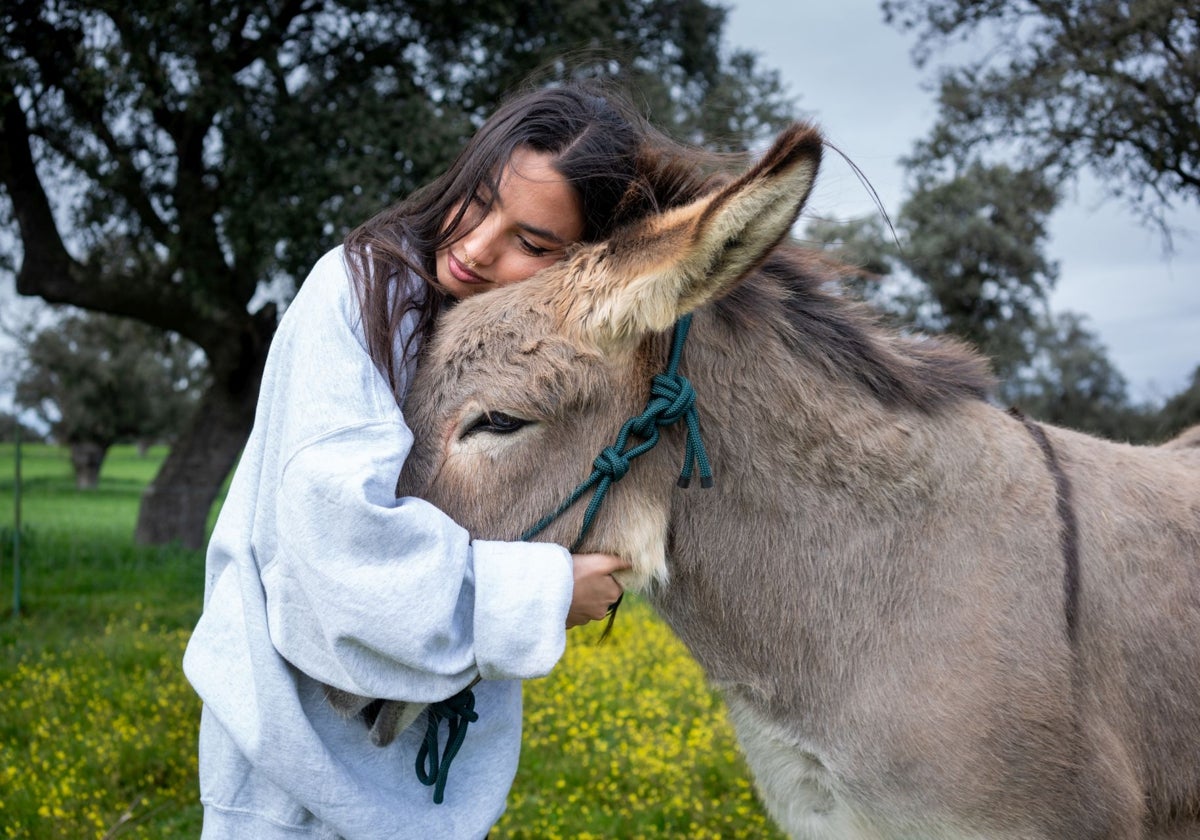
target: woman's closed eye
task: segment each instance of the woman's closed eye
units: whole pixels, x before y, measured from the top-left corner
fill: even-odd
[[[522,236],[517,237],[521,249],[531,256],[536,257],[543,257],[561,249],[555,248],[544,248],[539,246]]]

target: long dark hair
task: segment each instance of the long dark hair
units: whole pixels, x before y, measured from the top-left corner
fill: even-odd
[[[695,149],[686,152],[648,124],[616,89],[593,80],[581,80],[518,93],[505,100],[466,145],[445,173],[400,202],[386,209],[352,231],[345,239],[347,261],[358,295],[369,353],[396,391],[398,362],[394,339],[402,319],[411,310],[419,314],[415,336],[428,332],[447,296],[436,283],[435,254],[465,232],[457,229],[471,196],[495,196],[497,178],[517,147],[554,155],[554,167],[577,192],[583,214],[583,243],[606,239],[617,227],[659,206],[683,200],[699,190],[702,180],[696,164],[704,154]],[[395,279],[408,271],[426,281],[426,294],[416,297],[396,295]]]

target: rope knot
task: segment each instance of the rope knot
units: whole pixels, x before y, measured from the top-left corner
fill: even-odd
[[[695,407],[696,395],[693,387],[688,379],[678,374],[659,373],[652,379],[651,395],[667,402],[657,407],[657,424],[664,426],[671,425],[685,418]]]
[[[595,469],[615,482],[620,480],[630,469],[630,459],[615,447],[610,445],[604,448],[599,454],[593,463]]]
[[[623,430],[627,433],[632,433],[645,440],[657,437],[658,417],[653,411],[647,410],[641,414],[628,420]]]

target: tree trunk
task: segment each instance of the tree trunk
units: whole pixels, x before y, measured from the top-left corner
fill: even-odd
[[[178,543],[189,549],[202,549],[206,543],[208,519],[214,502],[226,478],[236,462],[252,427],[266,351],[274,328],[274,307],[248,321],[242,334],[243,342],[230,341],[242,351],[228,355],[233,371],[222,374],[220,362],[214,359],[213,382],[202,398],[187,426],[174,443],[153,481],[142,494],[134,541],[145,546]]]
[[[105,444],[87,441],[69,443],[70,456],[75,476],[76,489],[87,490],[93,489],[97,486],[99,473],[108,448]]]

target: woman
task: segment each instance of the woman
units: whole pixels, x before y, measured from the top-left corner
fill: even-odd
[[[419,342],[445,303],[524,279],[561,258],[570,244],[603,238],[618,224],[652,205],[655,192],[637,168],[653,146],[650,130],[611,97],[577,84],[527,93],[505,104],[486,122],[447,172],[423,190],[368,222],[318,262],[281,321],[265,368],[255,425],[223,506],[208,552],[204,611],[186,651],[184,670],[204,703],[200,737],[200,776],[205,838],[479,838],[501,815],[517,765],[521,722],[521,680],[546,675],[563,653],[566,628],[601,618],[622,591],[611,575],[625,564],[610,555],[575,555],[555,544],[480,542],[421,499],[393,497],[396,477],[412,444],[401,410]],[[353,695],[428,703],[445,700],[473,683],[476,714],[440,806],[413,769],[425,727],[409,726],[386,748],[374,747],[361,720],[341,716],[326,702],[326,686]]]

